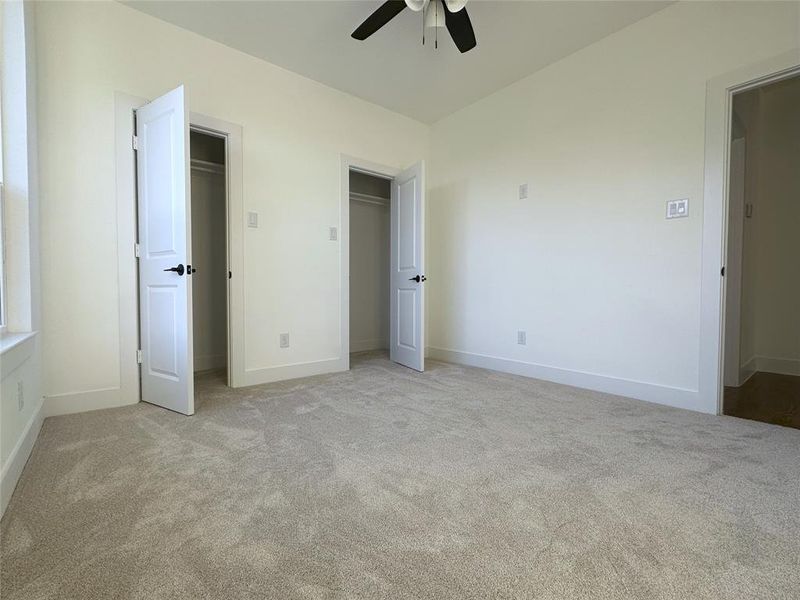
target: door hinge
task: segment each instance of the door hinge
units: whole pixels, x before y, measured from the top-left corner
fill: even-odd
[[[138,150],[138,137],[135,135],[133,135],[132,138],[132,146],[133,150]]]
[[[134,254],[136,258],[139,258],[140,256],[140,247],[139,243],[135,243],[134,246]]]
[[[136,352],[137,365],[138,364],[142,364],[142,350],[140,349],[139,348]]]

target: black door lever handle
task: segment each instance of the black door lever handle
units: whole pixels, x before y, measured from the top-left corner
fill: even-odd
[[[409,281],[415,281],[419,283],[421,280],[421,279],[420,275],[416,275],[415,277],[409,278]]]
[[[185,271],[184,266],[183,264],[179,264],[178,266],[166,269],[163,270],[169,272],[174,272],[181,276],[183,275]]]

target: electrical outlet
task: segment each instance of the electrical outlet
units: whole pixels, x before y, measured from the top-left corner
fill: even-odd
[[[517,343],[520,345],[526,345],[526,332],[521,330],[517,332]]]
[[[24,408],[24,386],[21,380],[17,384],[17,393],[18,407],[18,411],[22,411]]]
[[[289,333],[283,333],[281,334],[280,335],[280,348],[288,348],[290,344],[289,341]]]
[[[336,241],[338,238],[338,232],[336,227],[330,227],[329,230],[329,240],[332,241]]]
[[[528,185],[529,184],[526,183],[519,185],[519,199],[527,199],[528,197]]]

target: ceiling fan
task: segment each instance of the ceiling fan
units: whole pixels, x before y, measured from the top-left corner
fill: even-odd
[[[387,0],[360,25],[351,35],[358,40],[365,40],[385,25],[407,7],[416,12],[422,11],[425,16],[432,17],[434,26],[439,26],[439,11],[443,13],[445,25],[460,52],[464,53],[474,48],[477,44],[474,31],[468,14],[465,7],[467,0]]]

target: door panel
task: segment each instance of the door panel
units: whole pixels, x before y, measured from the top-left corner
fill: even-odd
[[[177,338],[177,321],[176,317],[177,307],[180,303],[180,292],[177,285],[169,286],[148,286],[148,296],[147,309],[151,317],[147,322],[148,329],[145,338],[149,341],[146,349],[149,357],[148,366],[150,376],[169,377],[174,380],[179,377],[177,364],[178,350],[175,345]]]
[[[417,200],[415,192],[416,180],[411,179],[399,184],[397,197],[398,209],[398,231],[405,233],[398,236],[398,267],[402,269],[419,269],[416,253],[416,208]]]
[[[413,351],[417,349],[415,332],[416,318],[416,304],[417,294],[415,289],[399,289],[397,305],[398,307],[398,322],[397,341],[399,346]]]
[[[175,211],[172,202],[166,201],[147,202],[148,199],[167,199],[173,197],[174,175],[172,171],[172,132],[175,127],[175,114],[171,111],[165,111],[154,117],[153,121],[142,123],[141,132],[137,134],[142,143],[137,158],[143,165],[143,175],[142,184],[143,198],[145,242],[144,246],[148,257],[159,256],[177,256]]]
[[[192,344],[191,281],[186,265],[191,264],[188,112],[186,108],[183,86],[143,106],[137,112],[137,168],[138,210],[140,326],[142,342],[142,400],[189,415],[194,413]]]
[[[424,164],[420,162],[398,175],[392,182],[391,213],[391,240],[390,263],[391,274],[390,315],[390,359],[419,371],[424,371],[424,244]]]

